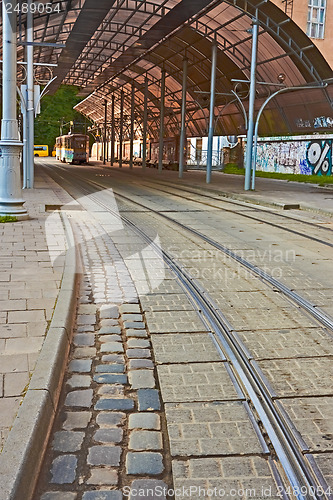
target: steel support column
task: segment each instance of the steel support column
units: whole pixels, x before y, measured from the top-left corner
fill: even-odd
[[[184,166],[184,150],[186,138],[186,106],[187,84],[187,77],[188,61],[186,56],[183,61],[183,72],[182,93],[182,97],[181,120],[181,131],[180,136],[179,167],[179,178],[183,178]]]
[[[165,71],[166,70],[162,69],[161,76],[161,93],[160,114],[160,126],[159,147],[159,156],[158,171],[162,173],[163,165],[163,153],[164,131],[164,124],[165,102]]]
[[[114,146],[115,148],[115,97],[116,96],[112,95],[111,120],[111,160],[110,162],[112,167],[114,163],[115,154]]]
[[[103,165],[107,164],[106,163],[106,159],[107,153],[106,155],[107,141],[107,101],[105,98],[104,102],[104,106],[105,110],[104,115],[104,126],[103,145]]]
[[[16,29],[17,23],[16,8],[17,0],[15,0],[8,4],[2,1],[2,40],[3,44],[2,101],[1,142],[0,143],[0,215],[15,216],[18,220],[26,219],[28,215],[26,210],[23,206],[24,202],[22,195],[20,175],[20,155],[22,148],[22,144],[19,139],[16,104],[16,100],[17,40]]]
[[[142,168],[144,169],[146,168],[147,152],[147,134],[148,112],[148,79],[149,78],[145,77],[144,98],[144,106],[143,125],[143,129],[142,138],[143,142],[142,161]]]
[[[34,60],[34,46],[29,44],[26,46],[27,64],[27,88],[26,92],[27,114],[27,129],[26,134],[27,140],[26,145],[27,149],[26,154],[27,169],[26,172],[27,176],[26,181],[26,188],[34,188],[34,112],[35,114],[34,105],[34,68],[33,64]],[[33,14],[31,5],[33,0],[27,0],[27,6],[28,10],[27,15],[27,21],[26,42],[33,43]]]
[[[123,126],[124,106],[124,92],[125,91],[121,90],[120,107],[120,114],[119,133],[119,168],[122,168],[123,147]]]
[[[135,90],[134,83],[132,83],[131,92],[131,114],[130,135],[130,153],[129,168],[132,169],[133,167],[134,145],[134,122],[135,116],[134,112],[135,102]]]
[[[251,171],[253,148],[254,122],[254,109],[255,103],[256,81],[257,52],[258,44],[258,29],[259,27],[257,19],[253,19],[252,36],[252,44],[251,67],[250,80],[249,103],[248,120],[247,141],[246,148],[245,171],[245,179],[244,190],[250,190],[251,184]]]
[[[217,53],[217,44],[213,42],[212,51],[212,60],[211,75],[210,98],[210,109],[209,122],[208,141],[207,162],[206,179],[206,183],[211,183],[212,163],[213,148],[214,126],[214,120],[215,98],[215,89],[216,75]]]

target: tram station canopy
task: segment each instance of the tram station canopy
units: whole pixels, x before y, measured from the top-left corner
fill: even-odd
[[[44,84],[52,75],[57,77],[49,87],[51,95],[63,83],[80,87],[80,95],[86,98],[75,107],[97,124],[104,123],[105,99],[111,107],[111,96],[115,95],[116,117],[119,112],[120,92],[125,91],[125,122],[130,116],[131,87],[135,86],[135,116],[138,123],[142,121],[145,77],[149,83],[149,135],[158,138],[162,68],[166,71],[165,132],[170,138],[179,134],[182,87],[183,59],[188,60],[187,97],[187,136],[202,136],[207,134],[209,108],[212,46],[218,44],[215,110],[216,121],[215,134],[220,135],[245,133],[245,125],[242,107],[247,108],[251,56],[253,19],[257,17],[259,24],[256,103],[257,110],[270,93],[280,88],[281,82],[288,87],[310,86],[305,89],[287,91],[272,99],[262,115],[259,130],[260,135],[314,132],[330,130],[333,126],[332,102],[333,98],[333,71],[311,40],[282,10],[267,0],[79,0],[38,0],[38,3],[52,5],[52,12],[35,12],[34,20],[35,63],[56,64],[56,67],[36,66],[36,78]],[[22,11],[18,17],[18,61],[24,61],[26,15]],[[240,103],[233,91],[242,99]]]

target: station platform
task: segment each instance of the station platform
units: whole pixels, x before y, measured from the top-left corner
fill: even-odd
[[[236,476],[241,477],[239,488],[253,487],[257,492],[256,498],[277,498],[275,469],[269,459],[255,423],[249,424],[244,398],[226,383],[229,372],[223,357],[215,348],[209,332],[198,320],[196,312],[167,269],[161,273],[161,263],[147,251],[151,264],[150,289],[140,273],[140,262],[144,251],[137,240],[117,225],[96,202],[105,203],[103,194],[74,196],[66,191],[66,175],[62,172],[63,186],[50,176],[56,161],[40,159],[37,163],[36,188],[23,193],[30,216],[28,221],[0,225],[3,248],[0,278],[1,321],[0,328],[0,375],[2,380],[0,398],[1,446],[0,463],[0,500],[71,500],[119,500],[140,498],[132,493],[150,487],[164,494],[145,498],[172,498],[165,491],[178,489],[177,500],[188,497],[185,487],[222,488],[222,484],[234,488]],[[312,185],[258,178],[255,192],[243,193],[243,177],[213,172],[212,183],[206,186],[204,171],[188,171],[180,181],[177,172],[125,167],[119,168],[93,161],[89,168],[95,180],[114,179],[117,186],[147,189],[147,181],[157,182],[162,192],[172,190],[172,185],[183,186],[194,193],[206,193],[215,198],[237,200],[250,210],[254,205],[292,211],[296,219],[303,210],[314,214],[320,223],[328,225],[333,212],[333,190]],[[270,303],[261,317],[255,308],[249,317],[238,318],[233,311],[227,318],[244,337],[259,324],[266,336],[278,318],[287,337],[288,328],[305,336],[298,346],[299,364],[290,394],[285,387],[278,354],[258,355],[258,362],[268,379],[273,358],[275,365],[270,381],[281,400],[285,412],[297,414],[299,401],[311,413],[319,404],[322,417],[331,424],[331,400],[326,400],[325,384],[329,376],[328,363],[333,355],[333,342],[328,340],[322,367],[316,365],[323,389],[315,394],[305,388],[307,380],[302,380],[302,363],[322,355],[314,350],[322,331],[298,316],[258,285],[254,292],[227,276],[226,283],[237,305],[248,293]],[[317,286],[312,273],[304,288],[297,269],[288,264],[288,273],[307,298],[315,288],[317,304],[331,314],[330,291],[320,262]],[[322,473],[328,471],[333,459],[329,446],[320,438],[319,462]],[[37,487],[32,477],[51,432],[50,424],[55,418],[55,426]],[[310,453],[316,445],[312,432],[312,419],[302,422],[302,439],[314,439]],[[226,418],[235,437],[233,444],[227,440],[223,426]],[[133,212],[125,201],[119,204],[119,212]],[[141,200],[141,195],[129,189],[128,196]],[[216,213],[216,207],[208,207],[205,213],[210,216]],[[308,260],[307,247],[301,242],[299,247]],[[129,240],[138,251],[128,254]],[[304,397],[301,401],[291,398],[299,391]],[[332,474],[327,472],[329,487],[333,486]],[[152,203],[157,203],[151,193],[146,198]],[[255,341],[252,346],[255,352],[261,351]],[[321,258],[329,259],[326,247]],[[208,269],[212,261],[200,263]],[[156,237],[153,220],[150,229]],[[57,414],[58,399],[62,410]],[[225,292],[225,302],[232,301]],[[106,369],[106,363],[117,369]],[[192,498],[200,498],[194,490]],[[249,445],[251,453],[243,452]],[[297,326],[291,326],[292,316]]]

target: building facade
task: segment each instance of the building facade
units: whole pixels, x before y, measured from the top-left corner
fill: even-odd
[[[292,19],[311,39],[321,52],[329,64],[333,69],[333,4],[332,0],[273,0],[271,1],[288,14]]]

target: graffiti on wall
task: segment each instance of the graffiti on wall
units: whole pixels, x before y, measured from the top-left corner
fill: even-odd
[[[257,155],[257,162],[256,166],[257,170],[272,172],[289,173],[309,175],[332,175],[333,143],[333,139],[318,139],[314,140],[307,140],[263,142],[258,142]]]

